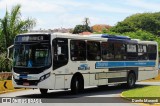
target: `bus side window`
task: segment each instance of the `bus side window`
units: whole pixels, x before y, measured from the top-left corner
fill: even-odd
[[[135,44],[127,44],[127,60],[137,60],[138,53],[137,52],[137,45]]]
[[[157,46],[155,45],[148,45],[148,51],[147,49],[148,53],[148,56],[149,60],[156,60],[157,54]]]
[[[126,44],[120,43],[114,43],[114,48],[115,56],[115,60],[125,60],[126,58],[125,45]]]
[[[57,69],[58,68],[67,64],[68,62],[68,39],[62,38],[57,38],[52,41],[53,55],[53,70]]]
[[[101,60],[101,55],[100,46],[100,42],[91,41],[87,41],[87,59],[92,61],[96,61]]]
[[[86,42],[85,41],[75,40],[71,40],[70,43],[71,56],[71,60],[74,61],[85,61],[86,59]]]
[[[148,46],[144,45],[139,44],[138,47],[138,60],[147,60],[148,58],[147,51],[147,47]]]
[[[114,58],[114,47],[113,43],[106,42],[102,42],[101,44],[102,54],[102,60],[105,60],[103,61],[108,60],[113,60]]]

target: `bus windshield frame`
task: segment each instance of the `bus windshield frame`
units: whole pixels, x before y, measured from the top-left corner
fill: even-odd
[[[43,67],[50,66],[52,61],[51,54],[51,48],[50,41],[50,37],[49,37],[46,35],[28,35],[26,36],[20,35],[16,37],[14,45],[14,49],[13,62],[13,67],[30,68],[39,68]],[[27,42],[26,39],[24,40],[26,41],[22,41],[24,38],[30,39]]]

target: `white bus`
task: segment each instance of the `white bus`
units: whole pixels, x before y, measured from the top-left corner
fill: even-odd
[[[66,34],[56,33],[51,34],[35,33],[27,33],[25,34],[20,34],[16,36],[14,42],[13,65],[13,83],[14,87],[23,88],[39,88],[42,95],[43,94],[47,93],[48,89],[71,89],[72,93],[76,93],[82,90],[87,86],[99,86],[113,84],[126,84],[124,85],[132,89],[135,85],[135,82],[156,77],[158,74],[158,47],[157,42],[153,41],[142,41],[123,36],[109,35],[105,34],[81,35]]]

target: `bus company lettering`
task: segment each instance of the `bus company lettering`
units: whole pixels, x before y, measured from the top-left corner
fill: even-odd
[[[143,62],[138,61],[140,62],[133,61],[129,61],[131,62],[96,62],[95,67],[96,69],[101,68],[115,67],[124,67],[128,66],[126,67],[131,66],[137,67],[140,66],[138,67],[143,66],[155,66],[155,62],[152,61],[151,63],[151,61]]]
[[[108,67],[108,62],[97,62],[96,64],[96,68],[98,67],[102,67],[100,68],[104,67]]]
[[[139,62],[135,63],[135,65],[146,65],[148,63],[144,62]]]

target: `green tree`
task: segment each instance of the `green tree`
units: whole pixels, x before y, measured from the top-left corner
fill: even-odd
[[[129,32],[123,33],[123,35],[128,36],[134,39],[138,39],[146,41],[149,40],[147,41],[152,41],[156,40],[155,34],[154,36],[153,34],[146,31],[138,30],[134,32]]]
[[[5,15],[1,20],[0,18],[0,71],[11,71],[12,63],[12,61],[8,59],[6,59],[6,57],[7,47],[8,47],[13,44],[14,39],[16,35],[20,33],[24,33],[31,29],[36,25],[36,21],[33,19],[28,18],[24,20],[21,19],[21,10],[20,12],[21,5],[17,5],[13,7],[10,13],[9,13],[7,9]]]
[[[4,52],[3,42],[3,38],[1,34],[2,33],[2,29],[0,29],[0,54],[1,54],[3,50]]]
[[[84,32],[84,26],[82,25],[76,25],[76,26],[73,31],[73,34],[78,34]]]
[[[73,31],[73,34],[78,34],[84,32],[92,32],[91,28],[89,26],[83,25],[76,25],[76,26]]]
[[[131,32],[136,31],[135,27],[130,23],[128,22],[118,22],[118,24],[110,29],[112,32],[120,33]]]
[[[111,28],[111,32],[112,31],[119,33],[132,32],[139,30],[141,30],[149,32],[155,35],[160,35],[159,33],[160,31],[160,12],[155,12],[157,13],[147,13],[135,14],[128,17],[127,17],[124,21],[117,23],[117,25]]]
[[[102,34],[103,32],[104,34],[107,33],[107,29],[105,28],[103,28],[102,30]]]
[[[1,47],[0,48],[1,50],[0,51],[3,52],[7,50],[7,46],[8,47],[13,44],[14,38],[17,34],[21,33],[25,33],[26,32],[30,29],[31,29],[36,25],[36,21],[33,19],[28,18],[24,20],[21,19],[21,10],[20,12],[21,5],[17,5],[13,7],[10,13],[9,13],[7,9],[4,17],[5,18],[0,19],[0,30],[1,28],[0,35],[1,40],[0,42],[1,42],[3,46]]]
[[[1,71],[6,72],[10,72],[12,67],[12,61],[8,59],[6,59],[6,53],[1,53],[0,56],[0,72],[3,72]]]
[[[76,26],[73,31],[73,34],[78,34],[84,32],[92,32],[90,25],[89,27],[90,22],[89,18],[84,18],[83,25],[76,25]]]

